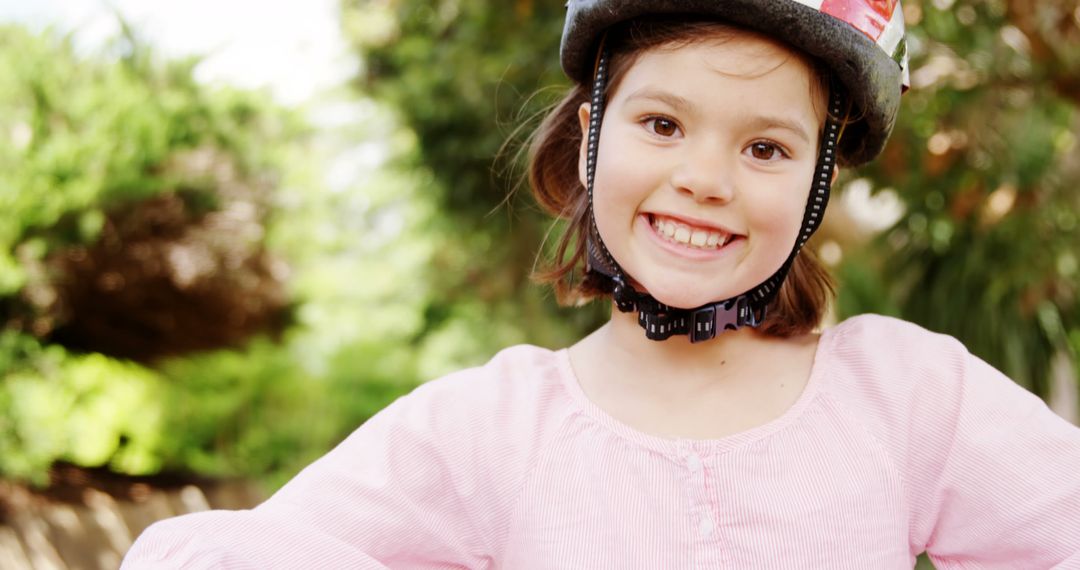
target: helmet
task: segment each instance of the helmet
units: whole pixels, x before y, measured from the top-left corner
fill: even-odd
[[[586,241],[588,271],[606,278],[616,306],[622,312],[636,311],[648,339],[661,340],[685,333],[693,343],[711,339],[721,332],[762,324],[768,305],[776,297],[798,254],[821,224],[830,193],[833,172],[838,160],[854,166],[872,160],[882,149],[894,125],[902,93],[908,86],[907,58],[902,7],[895,0],[570,0],[561,47],[561,61],[565,72],[582,85],[591,86],[591,107],[586,163],[590,226]],[[816,166],[799,235],[785,263],[763,283],[735,297],[692,308],[671,307],[631,287],[629,278],[607,249],[597,229],[592,204],[599,136],[607,92],[608,51],[600,40],[610,27],[647,15],[681,15],[714,18],[781,39],[824,62],[832,71],[829,105]],[[848,103],[850,112],[840,125],[841,104]]]
[[[561,65],[569,77],[585,85],[591,84],[598,40],[604,31],[617,24],[648,15],[668,14],[712,17],[780,39],[822,61],[844,88],[858,120],[846,126],[838,151],[844,163],[854,166],[870,161],[882,150],[895,122],[901,94],[908,86],[907,54],[903,13],[899,0],[569,0],[561,46]]]

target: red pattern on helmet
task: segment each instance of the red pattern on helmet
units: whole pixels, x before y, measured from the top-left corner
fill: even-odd
[[[823,12],[849,23],[877,42],[890,21],[898,4],[898,0],[824,0],[820,9]]]

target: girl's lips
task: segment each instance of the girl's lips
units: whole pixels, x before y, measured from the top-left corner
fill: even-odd
[[[724,256],[741,244],[745,237],[740,235],[729,233],[715,226],[690,225],[685,223],[683,219],[651,214],[641,214],[638,219],[643,230],[652,241],[668,252],[677,256],[694,260],[711,260]],[[686,228],[692,228],[694,232],[704,232],[710,235],[701,243],[701,237],[688,237],[685,232]],[[683,235],[664,235],[671,232],[672,223],[684,230]],[[691,245],[691,239],[703,244],[700,246]],[[716,244],[711,247],[707,243],[711,240]]]
[[[733,236],[732,233],[712,227],[705,227],[698,225],[689,225],[679,219],[652,214],[648,215],[652,226],[656,233],[675,243],[702,249],[714,249],[728,243]]]
[[[644,214],[649,218],[650,224],[658,220],[669,220],[679,224],[698,229],[730,235],[738,235],[734,231],[709,221],[690,217],[662,212],[648,212]]]

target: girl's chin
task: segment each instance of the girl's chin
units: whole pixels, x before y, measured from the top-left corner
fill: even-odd
[[[646,291],[655,299],[668,306],[677,308],[692,309],[707,304],[729,299],[737,294],[728,294],[716,291],[699,291],[689,290],[685,287],[670,289],[671,288],[655,287]],[[647,290],[642,287],[638,290]]]

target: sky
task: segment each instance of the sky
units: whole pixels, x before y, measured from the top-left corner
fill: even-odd
[[[279,102],[289,105],[303,104],[322,91],[342,83],[357,68],[337,25],[338,0],[0,0],[0,22],[16,22],[38,29],[53,27],[64,32],[72,32],[79,48],[92,51],[117,34],[119,28],[114,9],[167,58],[201,54],[205,59],[196,70],[197,79],[207,82],[224,82],[241,87],[270,89]]]

